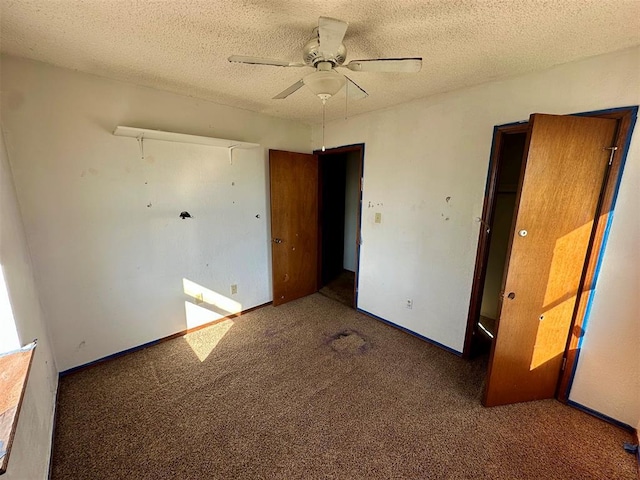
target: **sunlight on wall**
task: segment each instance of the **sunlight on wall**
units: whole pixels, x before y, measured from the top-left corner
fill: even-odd
[[[226,315],[216,312],[187,301],[185,301],[185,305],[186,325],[187,329],[191,329],[197,327],[219,320],[225,317]]]
[[[227,316],[242,313],[242,304],[183,277],[183,290],[185,294],[193,298],[195,302],[191,301],[185,301],[185,314],[187,330],[221,320],[219,323],[183,336],[201,362],[205,360],[233,325],[233,321],[229,319],[223,320]]]
[[[211,290],[185,278],[183,278],[183,283],[184,293],[195,299],[197,303],[205,303],[222,314],[221,316],[240,313],[242,310],[242,305],[239,303],[225,296]]]
[[[1,276],[0,277],[0,353],[2,353],[18,349],[20,348],[20,343],[16,327],[13,313],[5,280],[4,269],[0,267]]]

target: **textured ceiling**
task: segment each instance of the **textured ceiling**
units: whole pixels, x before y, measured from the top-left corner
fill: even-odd
[[[302,45],[309,39],[319,16],[329,16],[350,22],[345,41],[347,60],[386,57],[423,56],[423,71],[414,74],[350,72],[350,77],[370,94],[369,98],[348,103],[349,115],[380,109],[430,95],[551,66],[640,44],[640,0],[511,0],[441,1],[413,0],[377,1],[295,0],[267,1],[251,0],[130,0],[1,0],[1,49],[3,53],[191,96],[262,113],[314,123],[320,119],[321,102],[305,87],[282,101],[270,98],[313,70],[306,68],[286,68],[228,63],[227,56],[234,54],[300,61]],[[344,94],[339,94],[328,102],[327,118],[336,118],[345,114]]]

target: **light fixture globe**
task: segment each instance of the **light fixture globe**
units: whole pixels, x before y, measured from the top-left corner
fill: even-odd
[[[304,84],[316,95],[320,98],[323,102],[340,91],[344,87],[346,80],[344,76],[332,70],[319,70],[304,77],[303,80]]]

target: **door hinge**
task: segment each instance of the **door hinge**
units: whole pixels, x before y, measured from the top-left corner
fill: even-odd
[[[567,361],[567,357],[563,357],[561,371],[564,371],[566,367]]]
[[[615,153],[618,149],[618,147],[617,146],[613,146],[611,147],[605,147],[604,150],[610,150],[610,157],[608,162],[608,166],[612,164]]]
[[[364,177],[361,177],[360,182],[360,191],[363,192],[364,186]]]

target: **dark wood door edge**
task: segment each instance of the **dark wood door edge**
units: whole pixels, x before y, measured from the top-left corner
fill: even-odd
[[[322,288],[322,267],[324,258],[322,248],[323,250],[322,234],[323,236],[323,196],[323,182],[322,173],[324,157],[326,152],[313,151],[313,153],[318,167],[317,204],[317,256],[316,279],[316,289],[317,291]],[[323,156],[319,154],[323,152]]]
[[[469,360],[471,353],[471,349],[475,325],[480,313],[489,249],[489,243],[490,237],[487,231],[488,226],[492,224],[496,198],[498,178],[504,136],[510,134],[519,134],[526,133],[529,126],[528,122],[495,127],[493,137],[488,175],[486,185],[480,229],[478,237],[478,243],[470,302],[469,306],[466,331],[462,357]]]
[[[353,308],[357,308],[359,275],[360,255],[360,248],[361,230],[362,218],[363,196],[364,162],[364,154],[365,148],[364,144],[357,144],[360,153],[358,174],[359,184],[358,189],[359,187],[358,203],[356,221],[356,241],[355,264],[354,294],[353,299]]]

